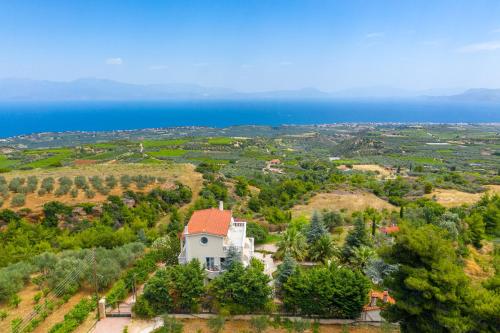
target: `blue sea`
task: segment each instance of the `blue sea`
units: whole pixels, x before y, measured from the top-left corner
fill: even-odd
[[[471,123],[490,122],[500,122],[500,104],[486,103],[463,103],[414,100],[394,101],[331,101],[208,101],[197,101],[97,102],[0,102],[0,137],[6,137],[39,132],[82,131],[100,131],[185,126],[199,126],[222,127],[234,125],[270,125],[274,126],[286,124],[320,124],[346,122],[419,122],[448,123],[467,122]]]

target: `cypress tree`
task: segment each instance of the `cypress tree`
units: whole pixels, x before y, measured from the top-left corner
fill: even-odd
[[[323,235],[327,234],[327,232],[326,228],[323,223],[319,214],[315,211],[312,216],[310,224],[309,229],[307,232],[307,240],[308,244],[313,244],[316,240],[320,239]]]

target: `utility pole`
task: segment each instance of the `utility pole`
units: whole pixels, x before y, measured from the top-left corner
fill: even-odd
[[[94,292],[97,304],[97,309],[99,309],[99,299],[98,290],[97,271],[96,252],[95,247],[93,247],[92,250],[92,259],[94,287]],[[100,315],[99,317],[98,321],[100,319]]]
[[[135,304],[136,301],[136,275],[134,272],[133,277],[133,300]]]

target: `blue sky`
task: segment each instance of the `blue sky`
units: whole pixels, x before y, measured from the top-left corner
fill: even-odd
[[[500,0],[359,1],[271,0],[141,1],[111,0],[89,1],[0,1],[0,77],[17,77],[54,80],[70,80],[82,77],[97,77],[135,83],[195,83],[203,85],[227,87],[245,91],[314,87],[328,91],[358,87],[384,85],[408,89],[489,87],[500,88]]]

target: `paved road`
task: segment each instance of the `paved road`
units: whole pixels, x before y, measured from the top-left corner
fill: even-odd
[[[130,323],[131,319],[132,318],[123,318],[109,317],[98,321],[96,325],[92,331],[92,333],[119,333],[123,332],[124,327],[128,325]]]

